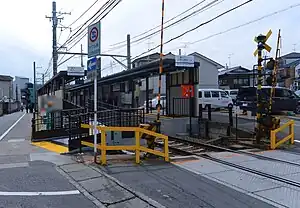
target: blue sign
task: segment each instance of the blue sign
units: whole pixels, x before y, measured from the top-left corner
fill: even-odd
[[[97,70],[97,58],[95,57],[93,58],[88,60],[87,63],[87,71],[93,71]]]

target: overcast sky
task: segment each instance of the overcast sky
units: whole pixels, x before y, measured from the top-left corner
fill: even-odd
[[[300,4],[300,0],[255,0],[247,5],[216,20],[181,38],[164,46],[164,53],[171,52],[177,54],[180,47],[184,54],[198,52],[223,65],[229,64],[229,57],[232,66],[240,65],[251,69],[256,59],[252,56],[256,46],[253,40],[258,33],[267,33],[270,28],[274,32],[268,43],[273,47],[272,56],[275,52],[278,28],[282,30],[282,54],[300,50],[300,29],[297,22],[300,18],[300,6],[296,7],[256,22],[193,44],[188,44],[214,34],[218,33],[296,4]],[[0,74],[32,77],[32,62],[36,61],[38,68],[38,72],[42,73],[47,69],[49,61],[52,55],[52,29],[51,24],[45,15],[51,15],[52,0],[14,0],[6,1],[2,0],[1,4],[0,21],[1,28],[0,39],[0,49],[1,57]],[[112,44],[126,40],[126,34],[137,35],[160,24],[161,18],[161,0],[123,0],[102,22],[102,51],[107,51]],[[165,31],[165,41],[177,35],[206,21],[220,13],[247,0],[220,0],[219,4]],[[67,26],[85,11],[95,0],[57,0],[57,11],[69,12],[73,15],[66,15],[61,24]],[[173,17],[203,0],[165,0],[165,21]],[[157,35],[141,43],[132,45],[132,56],[137,55],[159,44],[160,35]],[[102,73],[109,74],[123,70],[119,65],[114,66],[112,58],[103,58],[102,68],[108,68]],[[106,0],[99,0],[95,6],[72,27],[74,29],[79,26],[95,13]],[[58,70],[64,70],[69,66],[80,65],[80,57],[74,57],[73,59],[60,66]],[[59,44],[63,44],[70,34],[70,30],[66,30],[62,32],[58,29]],[[126,54],[126,47],[108,53],[121,54]],[[81,41],[85,53],[87,50],[87,37]],[[193,10],[199,9],[214,0],[207,0]],[[70,51],[80,52],[80,43]],[[113,64],[113,68],[108,67]]]

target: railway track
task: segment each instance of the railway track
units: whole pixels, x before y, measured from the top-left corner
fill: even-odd
[[[177,152],[177,155],[188,155],[200,157],[211,161],[231,167],[254,174],[270,179],[294,186],[300,188],[300,182],[292,180],[275,175],[271,174],[261,171],[253,169],[240,165],[220,159],[211,156],[207,153],[214,151],[215,152],[230,152],[242,155],[246,155],[254,157],[263,160],[278,162],[286,164],[300,167],[300,164],[289,161],[269,157],[260,155],[254,153],[237,150],[234,150],[218,146],[202,143],[198,143],[187,141],[183,139],[169,138],[169,147],[171,155],[175,156]],[[163,145],[162,141],[157,140],[157,145]]]
[[[194,142],[183,139],[171,137],[169,137],[169,149],[174,152],[178,152],[179,154],[190,155],[195,155],[199,156],[200,155],[207,154],[207,152],[229,152],[237,154],[250,156],[258,159],[267,160],[275,162],[285,163],[286,164],[300,167],[300,164],[294,162],[266,156],[260,155],[259,154],[247,151],[236,150],[228,148],[218,146],[204,143],[200,142]],[[162,141],[158,140],[157,144],[162,146],[163,142]]]

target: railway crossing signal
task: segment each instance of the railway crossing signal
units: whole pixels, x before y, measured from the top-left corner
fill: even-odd
[[[255,131],[256,129],[256,144],[260,144],[261,140],[264,136],[268,134],[268,128],[264,128],[266,127],[264,124],[267,119],[268,121],[266,114],[268,112],[269,106],[268,108],[268,103],[266,99],[263,99],[265,96],[262,95],[262,84],[263,80],[262,71],[262,60],[263,62],[262,55],[262,51],[264,50],[268,50],[266,51],[270,52],[272,48],[267,44],[266,43],[270,36],[271,36],[272,32],[270,29],[266,36],[261,34],[259,36],[255,37],[254,41],[257,43],[257,48],[254,53],[255,54],[253,55],[258,57],[257,62],[258,60],[258,75],[257,80],[258,78],[257,91],[257,112],[256,117],[257,125]]]
[[[259,51],[259,50],[263,50],[264,49],[268,51],[269,52],[270,52],[272,48],[267,44],[266,43],[269,38],[272,34],[272,32],[270,29],[266,36],[261,34],[259,36],[255,37],[254,41],[258,44],[258,46],[254,53],[254,56],[257,56]]]

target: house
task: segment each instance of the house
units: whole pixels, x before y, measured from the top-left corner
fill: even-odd
[[[13,81],[13,77],[4,75],[0,75],[0,100],[1,100],[6,97],[6,99],[12,98],[12,91],[13,87],[12,83]]]
[[[220,88],[225,89],[238,89],[241,87],[248,86],[252,86],[253,84],[253,78],[255,78],[255,74],[252,72],[255,72],[255,70],[251,70],[243,67],[242,66],[239,66],[235,67],[229,68],[219,71],[218,75],[219,79],[219,84]]]
[[[287,54],[280,57],[279,60],[279,67],[281,68],[285,68],[290,64],[300,59],[300,53],[294,52]]]
[[[277,72],[277,80],[278,86],[284,87],[292,89],[298,89],[299,83],[299,75],[298,66],[300,63],[300,53],[295,52],[291,52],[293,53],[290,53],[280,57],[279,62],[279,68]]]
[[[218,74],[219,70],[224,68],[224,66],[205,56],[196,52],[189,54],[195,57],[195,62],[199,62],[200,64],[200,68],[198,78],[199,76],[199,88],[219,88]]]

